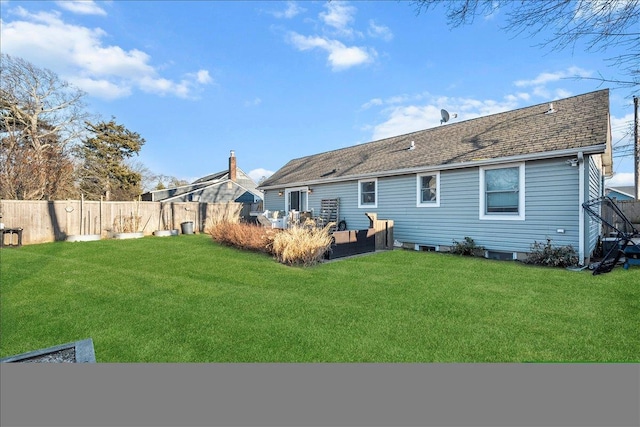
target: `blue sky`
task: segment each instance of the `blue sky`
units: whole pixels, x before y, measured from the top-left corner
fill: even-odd
[[[572,78],[576,76],[625,78],[606,60],[621,52],[614,47],[601,52],[586,52],[581,45],[560,52],[537,46],[543,38],[530,38],[499,30],[504,21],[499,11],[488,19],[476,19],[473,25],[449,29],[443,9],[419,14],[409,1],[282,1],[9,1],[1,1],[1,52],[26,59],[41,68],[47,68],[86,92],[88,109],[107,121],[111,116],[146,139],[138,160],[155,173],[191,180],[226,168],[230,150],[235,150],[239,167],[256,179],[267,176],[295,158],[440,125],[441,108],[458,115],[452,122],[533,105],[608,87],[595,80]],[[610,97],[613,143],[619,146],[633,142],[623,134],[630,128],[634,113],[629,89],[612,89]],[[614,185],[633,185],[633,157],[614,157]]]

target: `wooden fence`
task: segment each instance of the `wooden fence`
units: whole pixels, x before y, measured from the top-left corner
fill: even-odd
[[[203,232],[208,220],[217,216],[220,211],[230,207],[226,203],[172,202],[134,202],[69,200],[63,201],[40,201],[0,200],[0,223],[3,223],[5,228],[22,228],[22,244],[30,244],[61,241],[72,235],[100,234],[103,238],[108,236],[109,231],[122,232],[142,232],[146,235],[150,235],[157,230],[181,229],[181,223],[193,221],[193,229],[195,233]],[[248,220],[251,206],[235,204],[241,211],[240,216]]]
[[[623,201],[614,201],[623,214],[630,222],[634,224],[637,229],[640,229],[640,201],[634,200],[627,200]],[[610,223],[614,225],[623,232],[631,232],[625,225],[623,220],[609,206],[603,206],[602,217]],[[615,231],[603,224],[603,235],[607,236],[609,233]]]

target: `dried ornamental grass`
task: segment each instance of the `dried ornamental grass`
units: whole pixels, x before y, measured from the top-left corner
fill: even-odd
[[[240,223],[220,222],[210,227],[208,231],[214,240],[225,245],[237,247],[243,249],[270,253],[273,239],[276,231],[262,227],[257,225]]]
[[[272,252],[279,262],[290,265],[298,265],[309,266],[315,264],[321,260],[326,252],[330,249],[332,242],[332,237],[329,232],[330,227],[335,224],[331,223],[321,229],[308,227],[292,227],[280,233],[276,234],[273,243]]]

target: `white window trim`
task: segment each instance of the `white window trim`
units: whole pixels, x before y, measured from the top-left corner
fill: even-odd
[[[437,172],[433,172],[417,174],[416,179],[416,199],[417,207],[440,207],[440,171]],[[436,180],[436,201],[422,202],[421,199],[421,178],[425,176],[434,176],[435,174]]]
[[[479,220],[498,220],[521,221],[525,221],[525,162],[517,163],[480,167],[479,172]],[[485,213],[486,203],[485,188],[485,171],[493,169],[499,169],[518,167],[519,169],[519,192],[518,215],[510,214],[489,214]]]
[[[289,188],[285,189],[285,211],[288,212],[291,210],[290,207],[290,194],[291,192],[300,191],[307,192],[308,194],[308,186],[303,186],[305,187],[299,187]],[[309,199],[307,196],[305,199],[305,205],[303,210],[308,212],[308,205]]]
[[[369,179],[362,179],[358,181],[358,208],[377,208],[378,200],[378,178],[371,178]],[[375,184],[375,194],[374,192],[375,202],[372,204],[362,204],[361,191],[362,187],[362,183],[367,182],[371,182],[372,180]]]

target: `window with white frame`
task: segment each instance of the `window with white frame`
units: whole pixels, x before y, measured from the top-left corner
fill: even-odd
[[[525,220],[525,188],[524,184],[525,178],[525,170],[524,163],[507,166],[480,167],[480,219],[511,220]]]
[[[432,173],[418,174],[417,177],[417,207],[438,207],[440,202],[439,192],[440,194],[440,181],[439,172]]]
[[[373,208],[377,207],[377,179],[369,179],[365,180],[359,180],[358,197],[359,202],[358,207],[361,208]]]

